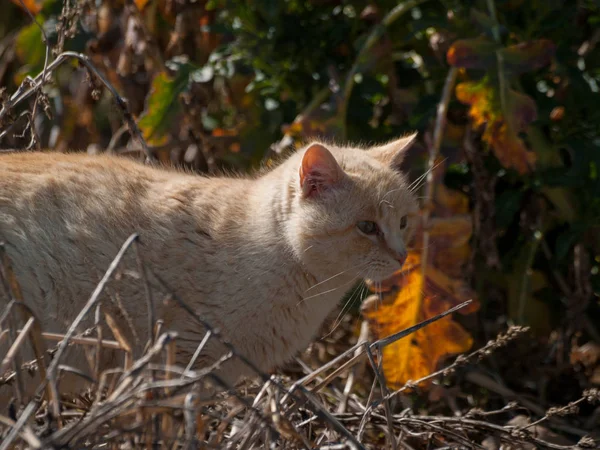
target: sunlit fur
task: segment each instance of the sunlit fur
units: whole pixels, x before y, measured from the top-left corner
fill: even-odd
[[[265,372],[279,366],[307,346],[348,289],[360,278],[382,280],[400,268],[397,256],[404,251],[417,207],[403,175],[396,170],[404,151],[412,143],[413,135],[378,148],[360,149],[323,144],[334,156],[343,173],[337,182],[314,195],[302,196],[299,171],[306,148],[300,150],[271,171],[254,178],[209,178],[145,166],[124,158],[46,153],[18,153],[0,155],[0,240],[4,240],[27,303],[34,309],[47,332],[64,332],[85,303],[124,240],[133,232],[139,232],[144,263],[166,281],[200,317],[215,326],[234,346]],[[147,301],[133,253],[126,256],[121,273],[109,285],[103,297],[102,312],[110,314],[138,357],[147,339]],[[158,318],[164,320],[164,328],[178,331],[177,352],[179,364],[186,365],[205,332],[184,310],[164,301],[167,292],[149,275]],[[235,357],[223,367],[221,374],[229,383],[254,373]],[[197,367],[213,362],[224,350],[212,339],[198,360]],[[360,220],[376,221],[382,231],[381,236],[364,236],[355,225]],[[85,367],[82,351],[73,348],[64,363]],[[103,353],[103,366],[120,365],[120,353]],[[409,215],[409,228],[400,230],[402,216]],[[93,324],[93,313],[81,326],[82,330]],[[112,337],[104,325],[105,338]]]
[[[408,190],[405,178],[398,170],[372,157],[372,152],[354,148],[326,145],[340,165],[345,175],[339,183],[316,199],[303,199],[294,192],[286,201],[293,206],[286,225],[287,238],[298,259],[312,271],[328,276],[332,276],[343,271],[349,276],[363,278],[366,274],[374,281],[384,280],[400,268],[393,252],[405,251],[413,225],[401,230],[400,224],[402,216],[408,216],[410,225],[414,224],[417,205],[413,193]],[[357,229],[356,223],[364,220],[375,221],[384,233],[381,237],[366,236]],[[295,161],[300,161],[300,155],[294,155],[287,163],[293,171]],[[295,179],[291,176],[290,185],[295,186]]]

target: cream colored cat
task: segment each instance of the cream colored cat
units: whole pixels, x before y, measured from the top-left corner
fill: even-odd
[[[48,153],[16,153],[0,155],[0,240],[4,241],[26,301],[42,319],[44,331],[63,332],[79,312],[125,239],[133,232],[139,232],[144,262],[165,280],[198,315],[218,329],[242,353],[265,372],[278,366],[306,347],[348,289],[361,277],[380,281],[400,269],[405,258],[410,217],[418,207],[403,175],[397,169],[406,148],[414,141],[415,135],[367,150],[314,143],[301,150],[274,169],[255,178],[208,178],[141,165],[124,157]],[[122,330],[135,330],[127,335],[138,353],[147,339],[147,311],[143,282],[124,273],[111,282],[103,300],[103,309],[116,317]],[[165,328],[179,332],[177,344],[179,363],[186,365],[205,332],[186,312],[171,303],[167,308],[156,293],[157,317],[164,320]],[[222,372],[230,383],[252,373],[242,362],[233,359]],[[223,354],[216,340],[203,351],[198,364],[206,364]],[[123,267],[137,270],[133,253],[125,258]],[[81,355],[71,349],[69,362],[81,366]]]

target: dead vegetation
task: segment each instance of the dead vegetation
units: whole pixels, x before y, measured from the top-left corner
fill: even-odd
[[[2,296],[9,301],[0,316],[3,371],[12,367],[3,377],[0,383],[13,386],[14,398],[0,419],[3,438],[0,449],[17,448],[216,448],[220,449],[281,448],[363,449],[370,448],[523,448],[573,449],[596,448],[592,437],[582,436],[576,444],[549,431],[546,424],[571,433],[585,432],[569,425],[564,418],[577,413],[580,403],[599,403],[600,393],[596,388],[584,392],[582,398],[563,407],[550,409],[536,421],[522,420],[499,425],[497,419],[526,408],[517,401],[508,402],[502,409],[488,411],[474,407],[454,415],[423,414],[402,406],[411,395],[417,395],[422,378],[393,391],[389,390],[381,371],[381,349],[467,304],[462,304],[413,328],[372,343],[364,329],[357,343],[320,366],[310,359],[310,352],[295,363],[301,376],[262,373],[232,348],[210,367],[191,369],[209,339],[220,339],[218,332],[200,318],[174,292],[165,299],[186,310],[206,332],[187,368],[173,365],[178,333],[163,329],[157,321],[143,356],[133,361],[119,329],[112,329],[116,340],[104,339],[101,324],[78,334],[78,325],[84,317],[100,307],[100,294],[111,278],[121,270],[121,260],[126,251],[137,251],[135,234],[125,242],[87,303],[65,335],[46,334],[40,328],[34,313],[27,308],[6,254],[2,254]],[[527,328],[512,327],[482,348],[457,358],[453,363],[426,378],[437,380],[451,378],[527,334]],[[98,361],[103,348],[117,348],[123,353],[123,365],[102,371],[92,368],[61,366],[61,358],[74,344],[88,349],[90,361]],[[254,370],[258,380],[236,388],[225,384],[214,372],[228,358],[240,358]],[[77,373],[89,380],[89,389],[76,398],[61,397],[58,383],[62,370]],[[23,388],[25,377],[39,382],[35,398],[28,398]],[[18,355],[26,345],[31,345],[38,357],[25,363]],[[146,273],[160,283],[160,277],[138,264],[139,277]],[[148,315],[152,317],[152,283],[148,283]],[[48,350],[48,344],[60,340],[56,346]]]

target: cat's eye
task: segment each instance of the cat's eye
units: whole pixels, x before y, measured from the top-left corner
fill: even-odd
[[[400,221],[400,229],[402,230],[406,228],[408,223],[407,220],[407,216],[403,216]]]
[[[359,221],[357,224],[358,229],[362,232],[367,235],[371,235],[378,234],[379,232],[379,228],[375,222],[371,221]]]

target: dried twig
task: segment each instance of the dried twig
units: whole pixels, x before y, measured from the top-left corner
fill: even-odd
[[[434,166],[439,153],[446,123],[446,115],[455,83],[457,72],[457,68],[453,67],[449,71],[446,78],[440,102],[438,104],[433,139],[433,141],[429,147],[428,171],[427,172],[424,197],[428,203],[423,210],[422,216],[423,238],[421,258],[421,271],[422,279],[426,280],[426,273],[428,265],[429,241],[430,236],[429,227],[429,222],[435,190],[434,175]],[[418,302],[422,302],[423,298],[423,290],[420,290]]]
[[[247,395],[223,382],[214,372],[230,357],[239,357],[234,348],[213,364],[200,370],[192,370],[193,362],[209,339],[221,339],[217,333],[198,317],[196,321],[208,330],[187,367],[183,369],[173,364],[174,349],[169,350],[178,337],[173,332],[162,333],[128,371],[111,369],[101,374],[94,402],[85,414],[72,414],[67,410],[61,411],[60,418],[64,423],[63,428],[53,427],[34,447],[78,446],[84,442],[93,444],[124,442],[127,435],[136,435],[140,441],[152,446],[161,442],[193,448],[209,443],[220,449],[236,447],[243,449],[267,447],[274,443],[282,447],[331,447],[343,442],[346,448],[366,448],[372,427],[385,430],[394,443],[399,428],[403,432],[402,448],[417,448],[404,441],[406,437],[418,441],[423,439],[468,448],[481,448],[475,439],[482,433],[498,435],[502,441],[513,445],[520,442],[531,443],[541,448],[566,450],[567,447],[550,444],[534,436],[527,428],[518,430],[513,427],[494,425],[468,417],[414,416],[409,413],[394,414],[390,400],[400,391],[416,386],[420,381],[452,372],[465,364],[476,361],[507,343],[526,330],[514,327],[484,347],[464,357],[460,357],[448,367],[420,380],[408,384],[401,390],[388,394],[371,353],[439,318],[439,316],[393,336],[369,344],[363,342],[343,354],[350,362],[367,353],[382,388],[380,398],[376,399],[375,383],[367,399],[361,400],[348,395],[347,412],[334,414],[337,400],[347,395],[333,386],[336,377],[320,379],[318,374],[330,369],[339,374],[336,364],[349,369],[339,358],[334,365],[327,364],[308,375],[305,380],[319,379],[318,390],[326,390],[327,396],[319,396],[297,382],[287,389],[281,379],[261,374],[264,383],[250,402]],[[0,420],[0,424],[8,425],[10,430],[0,450],[15,443],[18,438],[34,444],[37,432],[28,437],[27,421],[40,407],[35,401],[30,403],[16,422]],[[39,335],[53,340],[62,339],[61,348],[68,344],[92,346],[99,342],[93,338],[44,333]],[[126,249],[124,245],[95,292],[99,292]],[[224,391],[216,396],[207,391],[209,384],[223,386]],[[108,377],[120,374],[104,397]],[[123,345],[112,341],[101,341],[103,345],[116,349]],[[238,405],[232,409],[223,407],[228,396]],[[244,422],[232,431],[239,415],[245,413]],[[152,363],[158,356],[166,354],[165,364]],[[309,410],[309,418],[300,420],[298,414]],[[216,429],[206,425],[206,419],[218,424]],[[387,403],[384,414],[379,413],[378,408]],[[95,302],[88,301],[87,310],[91,310]],[[0,319],[9,317],[3,310]],[[126,244],[132,245],[133,235]],[[155,423],[163,423],[163,427],[156,427]]]
[[[131,133],[138,141],[145,153],[147,162],[151,162],[155,159],[140,131],[131,113],[128,108],[126,100],[121,96],[110,82],[99,72],[89,58],[84,54],[68,51],[60,54],[46,67],[44,71],[32,79],[28,79],[28,83],[22,83],[19,87],[2,106],[0,110],[0,124],[11,110],[13,110],[15,106],[27,99],[40,90],[48,80],[52,72],[68,60],[75,59],[85,66],[87,70],[97,78],[110,91],[114,98],[117,105],[121,111]]]
[[[53,400],[52,404],[54,417],[59,417],[59,413],[57,381],[57,371],[61,358],[66,350],[69,341],[75,332],[80,323],[90,310],[96,305],[103,290],[117,268],[126,252],[137,238],[138,234],[133,234],[124,243],[106,272],[104,276],[92,294],[85,306],[80,312],[69,328],[55,355],[53,360],[48,369],[47,379],[53,394]]]

